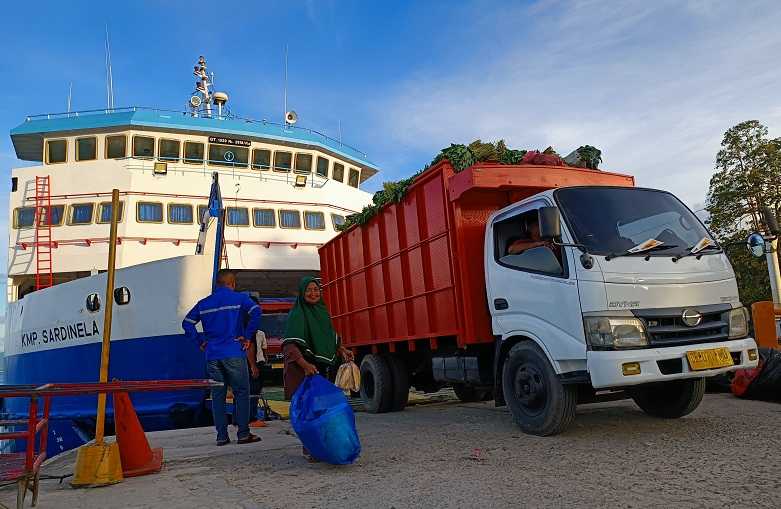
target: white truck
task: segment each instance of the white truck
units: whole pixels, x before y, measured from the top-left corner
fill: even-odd
[[[327,301],[343,342],[359,355],[363,378],[362,394],[370,411],[380,412],[403,408],[410,385],[429,391],[450,383],[463,400],[486,399],[491,392],[498,404],[506,403],[523,431],[538,435],[558,434],[572,421],[577,404],[630,396],[646,414],[673,419],[692,412],[702,400],[706,377],[757,365],[757,345],[749,335],[749,313],[740,303],[735,277],[727,256],[699,219],[679,200],[669,192],[633,187],[633,177],[568,167],[477,165],[456,174],[446,160],[418,176],[402,202],[389,204],[364,225],[350,229],[321,248],[321,266]]]

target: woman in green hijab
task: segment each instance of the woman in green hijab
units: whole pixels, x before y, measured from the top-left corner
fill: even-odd
[[[301,280],[299,287],[299,295],[295,304],[288,316],[285,337],[283,342],[285,399],[289,400],[306,377],[319,373],[332,380],[335,375],[335,369],[342,361],[347,362],[353,360],[353,353],[341,345],[333,327],[329,313],[322,299],[322,292],[319,282],[313,277],[306,277]]]
[[[283,346],[284,366],[284,385],[285,399],[290,400],[297,389],[307,376],[321,374],[333,381],[340,360],[347,362],[353,360],[353,353],[341,345],[332,325],[329,313],[322,299],[322,292],[319,282],[313,277],[304,277],[300,283],[297,301],[289,313]],[[304,447],[303,454],[311,463],[316,461]]]

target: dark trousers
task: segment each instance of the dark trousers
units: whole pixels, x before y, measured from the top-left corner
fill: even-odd
[[[226,410],[225,412],[227,389],[229,385],[232,389],[235,408],[236,423],[238,427],[238,439],[244,438],[249,435],[249,372],[246,357],[238,357],[207,361],[207,372],[210,378],[219,382],[223,382],[222,386],[212,388],[212,411],[217,434],[217,440],[228,440]]]

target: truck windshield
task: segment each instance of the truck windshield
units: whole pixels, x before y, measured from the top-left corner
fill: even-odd
[[[561,211],[575,238],[575,242],[582,244],[593,254],[604,255],[623,253],[651,238],[671,247],[669,249],[636,253],[645,256],[674,256],[684,254],[699,242],[711,236],[698,218],[673,195],[663,191],[633,188],[614,188],[585,187],[581,188],[566,188],[556,191],[555,197]]]

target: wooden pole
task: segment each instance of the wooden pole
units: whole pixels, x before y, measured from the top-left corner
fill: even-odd
[[[119,215],[119,190],[115,188],[112,192],[109,254],[107,270],[107,282],[105,300],[104,322],[99,383],[107,383],[108,375],[111,331],[114,287],[117,237],[117,226]],[[98,445],[103,444],[105,423],[106,394],[101,392],[98,396],[98,403],[95,440]]]

